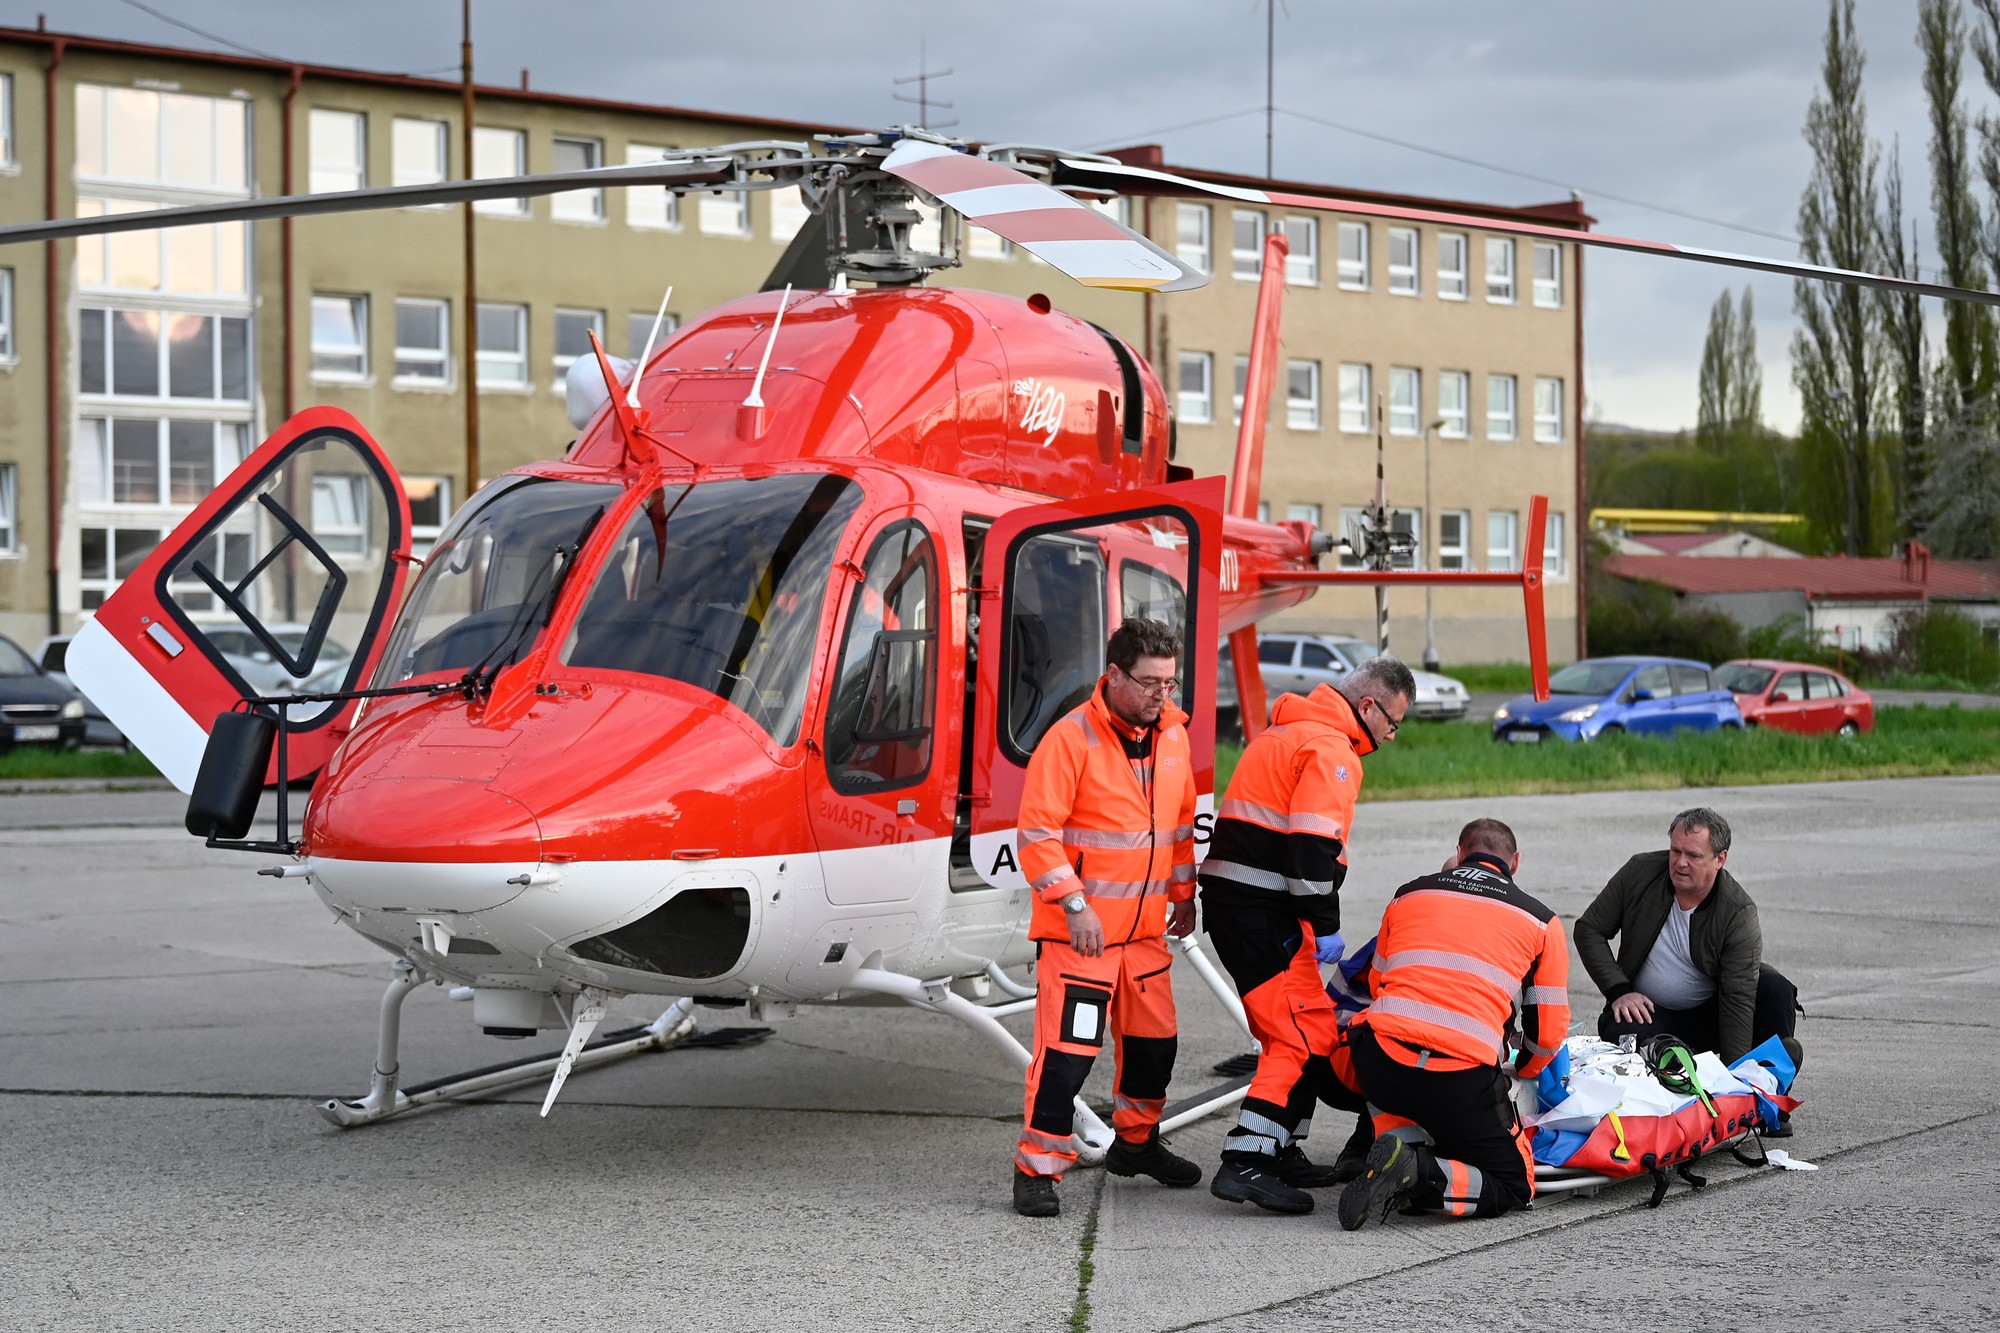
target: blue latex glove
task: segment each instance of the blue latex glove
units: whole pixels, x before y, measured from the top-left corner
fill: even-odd
[[[1323,965],[1338,964],[1344,955],[1345,946],[1342,934],[1337,931],[1330,935],[1316,938],[1315,953],[1318,962]]]

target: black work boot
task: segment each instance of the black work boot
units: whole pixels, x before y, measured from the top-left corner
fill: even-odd
[[[1189,1188],[1201,1182],[1203,1172],[1196,1164],[1173,1153],[1156,1131],[1141,1144],[1134,1145],[1121,1138],[1116,1139],[1106,1155],[1103,1165],[1110,1174],[1123,1177],[1144,1175],[1172,1188]]]
[[[1372,1215],[1380,1218],[1418,1182],[1419,1168],[1415,1147],[1397,1136],[1385,1135],[1375,1140],[1368,1153],[1362,1175],[1347,1185],[1338,1203],[1338,1216],[1341,1227],[1349,1231],[1359,1230]]]
[[[1016,1212],[1025,1217],[1051,1217],[1059,1215],[1060,1206],[1053,1178],[1030,1175],[1016,1166],[1013,1178],[1013,1205]]]
[[[1298,1144],[1294,1143],[1280,1150],[1275,1158],[1271,1169],[1284,1183],[1298,1189],[1312,1189],[1323,1188],[1342,1182],[1336,1166],[1319,1164],[1309,1159]]]
[[[1354,1129],[1338,1155],[1334,1164],[1334,1180],[1342,1183],[1354,1180],[1363,1173],[1368,1152],[1375,1139],[1372,1118],[1364,1112],[1358,1118]]]
[[[1277,1175],[1272,1159],[1259,1155],[1225,1156],[1211,1183],[1211,1192],[1215,1197],[1231,1202],[1250,1202],[1268,1211],[1289,1214],[1306,1214],[1314,1210],[1314,1200],[1311,1195],[1287,1183]]]

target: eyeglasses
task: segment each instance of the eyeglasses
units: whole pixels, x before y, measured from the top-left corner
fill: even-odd
[[[1377,712],[1388,724],[1388,730],[1383,740],[1393,740],[1399,732],[1402,719],[1392,717],[1373,696],[1364,696],[1364,702],[1372,704]]]
[[[1181,683],[1179,677],[1171,677],[1161,680],[1135,677],[1126,672],[1119,666],[1118,673],[1146,694],[1157,697],[1164,697],[1175,692]]]

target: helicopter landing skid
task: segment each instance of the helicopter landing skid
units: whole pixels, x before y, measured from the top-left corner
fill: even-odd
[[[398,1053],[402,1002],[425,978],[420,968],[401,958],[392,965],[392,978],[382,1000],[378,1031],[378,1048],[369,1094],[356,1102],[334,1099],[315,1104],[326,1120],[343,1129],[368,1125],[435,1103],[537,1080],[555,1072],[569,1053],[550,1054],[499,1064],[400,1089]],[[691,999],[676,999],[653,1023],[610,1033],[570,1055],[572,1072],[678,1044],[696,1031]]]

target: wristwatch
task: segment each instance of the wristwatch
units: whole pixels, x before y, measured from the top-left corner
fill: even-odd
[[[1065,912],[1071,915],[1077,915],[1085,911],[1088,905],[1086,896],[1079,891],[1061,901]]]

